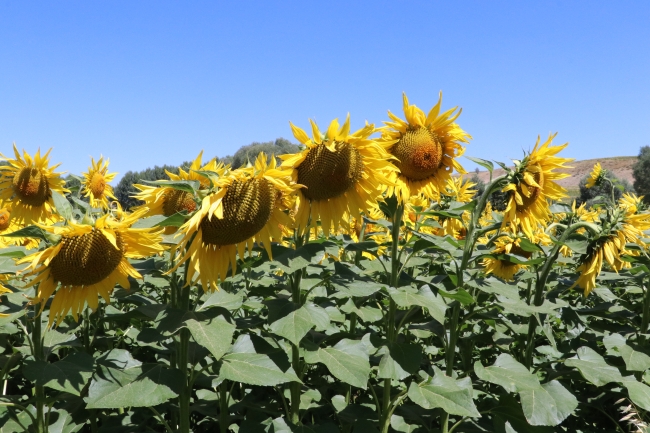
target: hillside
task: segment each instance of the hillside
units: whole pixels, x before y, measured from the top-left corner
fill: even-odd
[[[572,168],[560,171],[570,173],[569,177],[559,180],[558,183],[567,189],[572,197],[578,196],[579,192],[579,183],[582,178],[590,173],[596,163],[599,162],[603,168],[612,172],[620,179],[626,180],[632,185],[634,181],[632,171],[632,167],[637,160],[637,156],[623,156],[619,157],[601,158],[574,161],[570,164]],[[489,172],[485,171],[479,171],[477,176],[484,182],[489,182]],[[504,174],[504,170],[500,168],[494,170],[493,176],[497,177]],[[473,172],[467,174],[472,177]]]

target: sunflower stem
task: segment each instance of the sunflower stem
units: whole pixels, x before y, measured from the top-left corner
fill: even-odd
[[[228,381],[224,380],[219,386],[219,402],[220,406],[219,415],[219,421],[220,433],[227,433],[230,422],[229,410],[229,406]]]
[[[191,380],[191,376],[188,367],[189,349],[190,331],[185,326],[180,330],[178,356],[178,366],[182,375],[181,391],[179,395],[179,433],[190,433],[190,418]],[[186,263],[182,282],[183,286],[178,288],[177,295],[179,295],[179,306],[182,311],[186,312],[190,312],[190,285],[187,278],[189,264]]]
[[[404,209],[404,204],[398,201],[396,208],[392,216],[391,243],[391,272],[389,276],[389,282],[391,287],[398,287],[399,283],[400,259],[399,261],[400,254],[399,245],[401,224],[403,219]],[[391,379],[388,378],[383,380],[383,392],[381,412],[381,433],[387,432],[390,424],[391,388]],[[393,299],[389,296],[389,307],[386,319],[386,335],[389,344],[394,343],[397,339],[395,323],[395,318],[397,307]]]
[[[300,421],[300,406],[301,384],[298,382],[290,382],[290,397],[291,401],[290,410],[290,420],[293,425],[299,425]],[[292,295],[292,300],[298,308],[302,305],[302,299],[300,289],[300,285],[302,277],[302,268],[293,274],[291,279]],[[301,379],[302,366],[300,358],[299,346],[292,343],[291,347],[292,351],[292,366],[297,376]]]
[[[40,311],[40,304],[34,304],[34,319],[32,333],[33,351],[33,355],[36,361],[44,361],[42,330],[42,323]],[[37,381],[34,385],[35,390],[36,408],[36,429],[37,433],[47,433],[47,427],[45,423],[44,411],[45,401],[45,393],[44,386]]]
[[[648,327],[650,323],[650,286],[648,285],[643,286],[644,292],[644,297],[643,310],[641,327],[640,331],[643,335],[648,331]]]

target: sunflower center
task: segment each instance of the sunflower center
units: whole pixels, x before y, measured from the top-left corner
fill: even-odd
[[[13,190],[20,200],[26,204],[34,206],[42,206],[51,196],[50,188],[46,177],[40,169],[25,167],[15,174],[13,181]]]
[[[0,231],[2,231],[6,230],[9,226],[10,217],[10,213],[6,208],[2,208],[1,210],[0,208]]]
[[[171,189],[163,195],[163,214],[166,216],[171,216],[178,212],[186,211],[190,213],[197,209],[196,202],[195,202],[191,193],[184,191],[173,189]]]
[[[120,234],[116,232],[116,243],[118,248],[114,247],[108,239],[98,230],[94,229],[89,233],[78,235],[64,235],[61,240],[61,248],[50,264],[50,272],[55,281],[60,283],[64,286],[86,286],[98,283],[110,275],[118,266],[124,255],[125,247]]]
[[[89,189],[95,199],[99,199],[103,196],[106,186],[106,182],[104,177],[101,173],[95,172],[92,177],[89,183]]]
[[[436,174],[442,163],[443,149],[440,138],[434,133],[423,127],[418,127],[420,128],[407,130],[393,147],[391,153],[400,160],[394,164],[399,168],[401,173],[410,180],[421,180]]]
[[[361,154],[354,146],[344,142],[336,142],[336,152],[331,152],[325,145],[321,144],[309,150],[305,160],[298,166],[298,183],[304,185],[303,193],[309,200],[325,200],[337,197],[343,194],[357,183],[362,178],[364,167]]]
[[[523,212],[530,208],[536,202],[542,192],[541,188],[539,188],[544,186],[544,176],[541,168],[539,171],[531,173],[535,181],[540,187],[530,186],[527,185],[527,188],[530,195],[528,196],[523,192],[523,188],[520,186],[517,187],[520,195],[522,199],[523,204],[517,206],[517,212]]]
[[[269,180],[263,179],[251,179],[243,181],[234,181],[229,187],[223,199],[223,219],[204,217],[200,224],[204,244],[213,245],[230,245],[242,242],[256,235],[269,221],[276,201],[276,190]]]

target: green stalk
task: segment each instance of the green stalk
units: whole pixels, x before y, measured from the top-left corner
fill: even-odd
[[[640,332],[643,334],[648,331],[648,327],[650,323],[650,287],[645,285],[644,290],[644,295],[643,310],[641,327]]]
[[[300,421],[300,404],[301,384],[297,382],[290,382],[290,419],[292,424],[299,425]],[[302,269],[297,271],[293,274],[291,282],[292,290],[292,300],[296,305],[301,306],[302,304],[300,289],[300,285],[302,277]],[[292,366],[297,376],[301,378],[302,365],[300,359],[299,347],[292,343]]]
[[[535,284],[535,288],[533,304],[538,307],[543,303],[544,295],[544,291],[548,277],[557,258],[561,247],[570,234],[581,228],[585,228],[597,234],[599,229],[590,223],[584,222],[578,222],[569,226],[562,234],[559,240],[551,251],[538,274],[538,278]],[[524,362],[525,366],[530,369],[532,365],[532,353],[534,348],[534,344],[537,325],[534,315],[529,316],[529,325],[526,344],[526,348]]]
[[[189,346],[190,332],[187,328],[183,327],[180,332],[178,355],[178,365],[182,375],[182,380],[181,391],[179,395],[179,410],[180,414],[179,427],[179,433],[190,433],[190,403],[191,391],[188,367]],[[181,297],[180,308],[184,311],[189,311],[189,304],[190,286],[181,287]]]
[[[400,259],[399,242],[400,230],[404,212],[404,203],[398,203],[392,219],[391,242],[391,272],[389,278],[390,287],[397,287],[399,281]],[[384,379],[383,384],[383,392],[380,424],[382,433],[387,433],[390,424],[391,384],[391,379]],[[389,310],[386,319],[386,333],[388,342],[391,343],[395,342],[397,338],[395,324],[395,317],[397,307],[393,299],[389,297]]]
[[[229,399],[228,391],[227,380],[224,380],[219,386],[219,400],[220,406],[219,417],[220,433],[227,433],[229,425],[230,420],[229,413],[229,407],[228,403]]]
[[[42,330],[42,325],[40,311],[40,304],[36,304],[34,307],[34,320],[32,333],[33,353],[35,360],[44,362]],[[37,381],[34,385],[35,390],[36,408],[36,429],[37,433],[47,433],[47,427],[45,423],[44,411],[45,401],[45,395],[44,386]]]

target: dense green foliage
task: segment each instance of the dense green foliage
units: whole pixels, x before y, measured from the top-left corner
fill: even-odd
[[[634,188],[639,195],[643,195],[646,203],[650,203],[650,146],[643,146],[640,150],[637,162],[633,165]]]
[[[264,142],[254,142],[248,145],[242,147],[236,151],[232,158],[231,164],[233,168],[238,168],[245,165],[249,162],[254,161],[259,153],[263,152],[269,156],[274,155],[292,154],[298,152],[299,146],[290,142],[289,140],[283,138],[279,138],[274,141]]]

